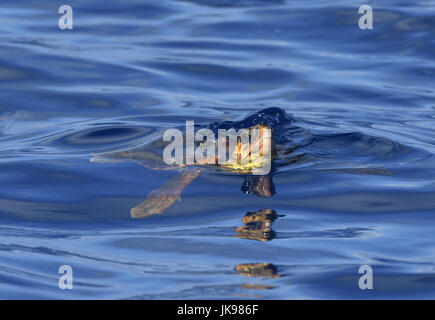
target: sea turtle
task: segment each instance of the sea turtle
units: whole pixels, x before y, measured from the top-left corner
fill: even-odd
[[[178,174],[153,191],[138,205],[131,209],[131,217],[140,218],[162,213],[174,203],[180,196],[185,187],[192,183],[203,170],[222,170],[245,175],[246,179],[241,189],[244,193],[253,194],[264,197],[271,197],[274,193],[274,186],[269,174],[252,176],[254,168],[264,165],[264,161],[274,160],[277,154],[276,145],[274,139],[274,126],[284,120],[288,120],[286,112],[278,108],[269,108],[257,112],[240,121],[233,121],[215,122],[206,127],[212,130],[235,128],[235,130],[246,129],[251,133],[254,128],[259,130],[255,140],[250,141],[250,148],[243,144],[242,139],[238,138],[237,145],[232,154],[238,160],[237,164],[228,162],[218,165],[213,163],[209,164],[210,159],[191,165],[180,164],[176,165],[167,165],[162,158],[164,148],[169,144],[161,138],[137,148],[104,153],[94,154],[90,161],[100,163],[126,161],[134,161],[150,169],[157,170],[177,170]],[[255,146],[261,151],[255,155],[263,155],[264,150],[270,150],[270,158],[260,157],[261,161],[254,157],[253,150]],[[263,134],[264,130],[269,130],[270,135]]]

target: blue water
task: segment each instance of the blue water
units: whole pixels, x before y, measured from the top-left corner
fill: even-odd
[[[435,3],[429,0],[369,1],[374,11],[374,30],[360,30],[358,8],[366,1],[204,0],[178,1],[106,1],[70,0],[74,13],[74,30],[58,30],[58,3],[51,1],[1,1],[0,10],[0,299],[98,299],[117,298],[162,299],[324,299],[435,298]],[[276,124],[275,130],[288,152],[276,161],[272,176],[275,192],[271,198],[241,193],[246,176],[204,171],[183,193],[179,201],[162,214],[133,220],[129,210],[143,200],[145,196],[176,174],[172,171],[152,170],[133,162],[103,164],[90,162],[91,154],[126,149],[156,140],[165,128],[182,127],[188,119],[202,125],[225,121],[241,121],[251,114],[272,107],[287,112],[292,124]],[[244,234],[244,215],[265,209],[276,214],[266,229],[252,223]],[[358,268],[365,263],[373,268],[373,290],[360,290]],[[59,290],[59,266],[70,265],[73,270],[73,290]]]

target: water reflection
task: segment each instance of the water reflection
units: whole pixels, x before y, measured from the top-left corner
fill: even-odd
[[[240,264],[236,266],[236,272],[237,274],[249,277],[261,277],[278,278],[282,276],[278,274],[278,269],[274,264],[268,263],[249,263],[245,264]]]
[[[273,223],[278,217],[276,211],[272,209],[263,209],[257,211],[247,212],[242,219],[242,221],[245,225],[236,229],[237,237],[244,239],[248,239],[260,241],[269,241],[275,238],[275,233],[271,227]],[[277,273],[277,268],[274,264],[262,262],[264,263],[254,263],[240,264],[236,266],[236,273],[248,277],[260,277],[277,278],[282,277]],[[241,285],[242,288],[247,289],[264,290],[273,289],[275,286],[260,284],[245,283]],[[263,177],[257,179],[261,181]]]
[[[251,212],[246,213],[242,220],[245,225],[236,229],[237,237],[244,239],[248,239],[260,241],[269,241],[275,238],[275,233],[271,227],[273,223],[278,217],[276,211],[272,209],[262,209],[262,210]]]
[[[268,263],[249,263],[245,264],[240,264],[236,266],[236,273],[243,276],[250,277],[280,278],[282,276],[277,273],[278,268],[274,264]],[[245,289],[262,290],[266,290],[273,289],[276,287],[272,285],[253,283],[244,283],[240,286]]]

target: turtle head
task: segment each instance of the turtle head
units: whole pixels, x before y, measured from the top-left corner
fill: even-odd
[[[272,129],[265,123],[260,123],[251,127],[244,129],[243,133],[238,136],[236,145],[232,148],[230,144],[230,159],[224,166],[229,169],[240,171],[247,173],[252,173],[256,175],[264,175],[270,173],[271,162],[275,154],[275,150],[273,140]]]

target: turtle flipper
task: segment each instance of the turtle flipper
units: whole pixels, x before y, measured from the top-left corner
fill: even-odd
[[[177,200],[179,199],[183,190],[200,174],[200,170],[193,171],[186,171],[180,173],[150,193],[145,200],[130,210],[131,218],[141,218],[156,214],[161,214]]]
[[[162,157],[152,151],[142,148],[137,149],[129,150],[122,150],[110,152],[106,152],[97,154],[92,154],[92,159],[91,157],[90,162],[101,163],[116,163],[130,161],[136,162],[148,168],[153,169],[160,169],[171,168],[163,162]]]

